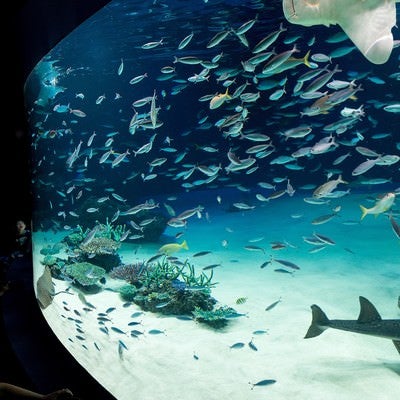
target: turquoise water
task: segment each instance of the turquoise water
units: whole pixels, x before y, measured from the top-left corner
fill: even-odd
[[[398,385],[398,354],[391,340],[330,329],[317,338],[303,340],[311,321],[310,305],[317,304],[333,319],[357,320],[360,295],[373,302],[383,319],[399,319],[399,195],[398,82],[398,47],[384,66],[368,63],[338,27],[300,27],[285,22],[280,3],[254,1],[162,2],[113,1],[59,43],[33,70],[25,87],[32,134],[34,211],[33,227],[35,278],[50,273],[56,294],[42,311],[60,340],[85,368],[119,399],[129,398],[133,390],[143,399],[160,398],[182,398],[239,399],[266,394],[272,399],[291,398],[338,398],[390,399],[379,388]],[[274,69],[268,61],[294,47],[300,51]],[[274,31],[276,38],[260,53],[256,45]],[[327,80],[318,89],[314,88],[323,75]],[[257,63],[253,57],[261,53],[265,60]]]

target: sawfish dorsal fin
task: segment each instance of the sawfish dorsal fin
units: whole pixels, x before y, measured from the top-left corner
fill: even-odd
[[[398,340],[393,340],[393,344],[394,344],[396,348],[400,355],[400,341]]]
[[[369,323],[383,320],[373,304],[367,299],[365,297],[359,296],[360,306],[360,313],[357,322],[360,323]]]

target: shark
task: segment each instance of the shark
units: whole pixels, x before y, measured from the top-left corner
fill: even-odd
[[[321,25],[329,26],[332,25],[339,25],[355,45],[368,60],[375,64],[384,64],[389,58],[394,45],[393,36],[391,30],[396,24],[396,5],[400,0],[282,0],[283,9],[285,17],[290,23],[306,26]]]
[[[318,336],[327,329],[330,328],[362,334],[384,338],[392,340],[400,355],[400,319],[382,319],[375,307],[369,300],[361,296],[359,297],[360,307],[360,313],[357,320],[330,320],[318,305],[312,305],[312,322],[305,336],[306,339]]]

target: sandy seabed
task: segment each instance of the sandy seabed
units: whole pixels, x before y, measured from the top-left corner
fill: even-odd
[[[54,333],[82,366],[119,400],[166,400],[179,399],[202,400],[290,399],[297,400],[393,400],[400,391],[400,356],[390,340],[330,329],[314,339],[303,339],[311,320],[310,304],[318,304],[331,319],[357,319],[359,311],[358,296],[362,295],[373,303],[384,319],[400,319],[397,299],[400,294],[400,242],[392,232],[387,216],[368,216],[360,223],[359,203],[365,203],[365,195],[340,199],[342,211],[329,222],[321,225],[310,224],[314,218],[329,213],[332,206],[309,205],[297,197],[270,202],[251,211],[228,213],[220,206],[208,207],[208,218],[190,220],[184,236],[190,249],[176,254],[183,260],[189,259],[199,272],[207,264],[222,263],[213,273],[218,283],[211,292],[221,305],[229,305],[247,316],[232,319],[224,330],[214,330],[202,324],[146,312],[133,320],[130,316],[141,309],[133,304],[126,308],[116,292],[105,290],[98,294],[85,296],[97,309],[85,312],[76,292],[58,294],[43,313]],[[145,245],[123,244],[119,252],[124,263],[147,259],[158,251],[161,243]],[[41,247],[61,240],[65,233],[35,232],[34,237],[34,265],[36,279],[43,271]],[[311,246],[303,241],[303,236],[311,236],[315,231],[329,237],[336,243],[316,253],[310,253]],[[260,265],[271,256],[293,262],[301,268],[292,275],[273,271],[282,266],[274,262],[261,270]],[[129,334],[110,331],[108,335],[99,330],[97,315],[110,307],[117,308],[109,314],[112,321],[107,326],[114,326]],[[134,320],[142,323],[135,328],[145,333],[137,338],[130,337],[128,323]],[[276,383],[252,388],[250,383],[272,378]],[[54,279],[56,293],[66,289],[69,283]],[[271,250],[272,241],[287,242],[288,246],[281,250]],[[244,250],[245,245],[256,245],[264,248],[265,252]],[[165,240],[174,241],[175,229],[167,228]],[[207,256],[192,258],[193,254],[202,250],[212,251]],[[268,312],[264,308],[280,298],[281,302]],[[244,342],[245,346],[236,350],[229,347],[236,342]],[[126,346],[121,357],[118,350],[120,339]],[[248,298],[244,304],[235,304],[239,296]],[[79,319],[83,334],[77,332],[75,319]],[[165,332],[157,335],[147,333],[151,328]],[[251,340],[258,350],[252,349],[247,345]],[[266,334],[253,334],[257,330],[267,330]]]

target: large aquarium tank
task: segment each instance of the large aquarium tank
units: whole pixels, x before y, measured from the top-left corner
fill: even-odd
[[[394,1],[330,3],[337,21],[324,9],[325,3],[316,1],[208,0],[120,0],[111,2],[67,36],[38,63],[26,81],[25,92],[32,138],[32,188],[34,200],[33,234],[35,290],[40,307],[52,330],[77,361],[118,399],[191,399],[196,400],[291,399],[392,400],[400,390],[400,199],[400,105],[399,32],[394,26],[400,12]],[[372,55],[363,38],[386,48]],[[386,36],[374,38],[374,20]],[[317,17],[301,19],[306,10],[318,11]],[[387,7],[375,17],[375,8]]]

